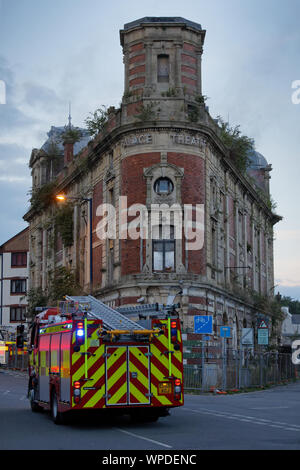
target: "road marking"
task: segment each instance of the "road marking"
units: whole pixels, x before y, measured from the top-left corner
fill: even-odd
[[[249,409],[256,410],[261,410],[276,409],[287,409],[291,407],[288,406],[279,406],[275,407],[253,407]]]
[[[147,438],[143,436],[141,436],[137,434],[132,433],[119,428],[114,428],[121,432],[136,438],[139,438],[156,444],[167,448],[172,448],[172,446],[162,443],[158,441]]]
[[[204,414],[212,415],[218,417],[236,420],[243,422],[248,422],[252,424],[262,425],[277,428],[290,431],[295,431],[300,432],[300,426],[298,425],[282,422],[273,421],[265,419],[237,414],[233,414],[228,412],[221,412],[216,410],[202,409],[197,409],[197,410],[185,407],[184,409],[190,411],[197,413]]]

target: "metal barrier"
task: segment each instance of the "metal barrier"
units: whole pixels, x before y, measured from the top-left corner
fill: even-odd
[[[186,391],[190,391],[195,390],[205,392],[216,390],[229,391],[239,390],[249,388],[255,388],[264,387],[268,385],[280,384],[297,378],[297,367],[292,362],[292,355],[288,353],[268,352],[255,352],[243,349],[241,350],[229,350],[220,354],[205,356],[201,357],[201,364],[184,364],[184,387]]]
[[[20,370],[24,371],[27,370],[29,361],[28,360],[29,355],[28,357],[27,349],[18,349],[15,344],[10,344],[7,346],[7,350],[5,356],[5,363],[2,363],[1,366],[3,368],[13,369]]]

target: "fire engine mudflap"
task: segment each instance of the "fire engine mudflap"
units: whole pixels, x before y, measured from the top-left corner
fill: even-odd
[[[121,414],[130,414],[134,420],[156,421],[159,417],[168,415],[171,408],[183,405],[183,367],[182,340],[178,315],[163,315],[159,318],[149,319],[146,323],[132,322],[110,308],[110,319],[101,311],[101,304],[105,313],[108,307],[93,298],[92,306],[83,308],[82,297],[81,302],[67,301],[61,310],[50,308],[37,315],[31,331],[31,345],[28,394],[32,411],[50,410],[53,421],[57,424],[61,423],[68,414],[91,410],[102,410],[106,415]],[[97,309],[92,309],[94,300],[97,304]],[[117,325],[111,318],[117,320],[118,328],[111,327]]]

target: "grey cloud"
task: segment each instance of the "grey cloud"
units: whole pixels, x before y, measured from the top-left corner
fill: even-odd
[[[57,109],[67,105],[66,104],[65,101],[60,98],[55,91],[47,87],[36,84],[30,83],[25,83],[24,86],[25,95],[24,98],[24,102],[30,106],[37,107],[37,108],[41,107],[43,111],[51,112],[57,111]]]

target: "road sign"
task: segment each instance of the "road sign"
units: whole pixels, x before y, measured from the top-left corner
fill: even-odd
[[[211,337],[209,336],[204,336],[200,339],[203,341],[210,341],[211,339]]]
[[[265,327],[263,328],[259,328],[258,331],[258,344],[261,345],[268,345],[269,333],[268,335],[269,331],[267,327],[266,329]]]
[[[221,326],[220,329],[220,337],[229,338],[231,338],[231,327],[225,326]]]
[[[258,326],[259,329],[267,329],[268,327],[268,326],[265,320],[261,320],[261,321]]]
[[[204,315],[194,316],[194,333],[199,334],[212,334],[213,332],[213,326],[212,321],[213,317],[211,315],[209,316]]]
[[[244,345],[253,345],[253,328],[243,328],[242,331],[242,336],[241,343]]]

